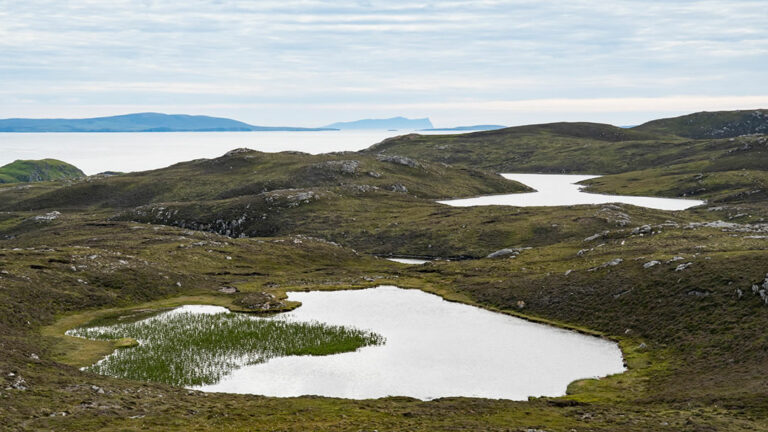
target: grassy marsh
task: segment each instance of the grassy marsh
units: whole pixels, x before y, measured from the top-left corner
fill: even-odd
[[[294,322],[278,318],[257,318],[245,315],[222,312],[207,314],[182,309],[135,321],[103,326],[86,326],[69,330],[68,335],[89,339],[113,341],[138,341],[139,345],[119,350],[86,369],[92,372],[122,378],[158,382],[180,386],[195,386],[214,384],[240,366],[265,362],[274,357],[296,355],[326,355],[355,350],[364,346],[384,344],[385,339],[378,334],[353,328],[329,325],[316,322]]]

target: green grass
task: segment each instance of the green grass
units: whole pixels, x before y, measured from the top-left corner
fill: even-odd
[[[651,121],[631,129],[641,132],[680,136],[699,139],[704,138],[726,138],[758,133],[768,133],[768,110],[744,110],[741,111],[700,112],[677,117]]]
[[[325,355],[353,351],[363,346],[384,344],[384,338],[377,334],[352,328],[324,324],[316,322],[297,322],[276,318],[255,318],[247,315],[228,313],[205,314],[184,311],[164,314],[138,321],[107,326],[87,326],[68,330],[67,335],[89,339],[109,341],[131,339],[139,342],[138,346],[118,351],[86,369],[92,372],[122,378],[157,382],[180,386],[197,386],[214,384],[241,366],[265,362],[274,357],[297,355]]]
[[[69,179],[76,179],[85,177],[85,174],[77,168],[65,162],[53,159],[44,159],[42,160],[18,160],[6,165],[0,167],[0,183],[36,182]]]

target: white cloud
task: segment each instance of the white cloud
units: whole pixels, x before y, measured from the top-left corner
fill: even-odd
[[[764,72],[768,63],[768,36],[764,0],[702,1],[558,1],[494,0],[479,1],[343,0],[331,2],[310,0],[248,1],[189,0],[185,1],[0,0],[0,93],[0,112],[69,109],[72,105],[98,107],[229,106],[236,115],[238,106],[296,104],[319,110],[324,106],[356,106],[354,113],[362,117],[383,107],[454,107],[450,117],[460,117],[462,110],[482,110],[501,101],[575,100],[559,105],[573,110],[590,109],[579,101],[620,99],[626,102],[680,95],[708,95],[732,98],[768,94]],[[310,123],[326,115],[318,111],[302,111],[302,118],[280,118],[278,123]],[[706,109],[694,103],[690,110]]]

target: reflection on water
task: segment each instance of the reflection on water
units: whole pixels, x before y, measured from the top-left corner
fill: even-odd
[[[580,175],[524,174],[500,174],[506,178],[519,182],[536,189],[536,192],[484,196],[472,198],[438,201],[451,206],[463,207],[487,205],[503,205],[524,207],[539,206],[559,206],[614,203],[622,203],[663,210],[682,210],[703,204],[701,200],[612,195],[595,194],[581,191],[582,187],[576,184],[581,181],[594,178],[600,176]]]
[[[618,373],[624,371],[621,353],[616,344],[605,340],[531,322],[466,305],[444,301],[440,297],[417,290],[406,290],[390,286],[351,291],[289,293],[289,299],[301,301],[303,306],[287,314],[297,321],[314,320],[325,323],[368,329],[387,338],[385,345],[365,347],[353,352],[321,357],[299,356],[274,358],[265,363],[241,368],[217,384],[199,387],[205,391],[247,393],[281,396],[317,395],[361,399],[398,395],[426,399],[450,396],[466,396],[523,400],[530,396],[563,396],[568,384],[577,379]]]

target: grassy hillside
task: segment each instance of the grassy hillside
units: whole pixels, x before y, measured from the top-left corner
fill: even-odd
[[[176,228],[124,222],[105,222],[100,215],[65,214],[51,220],[33,221],[34,213],[3,214],[0,231],[14,236],[0,241],[0,339],[5,353],[0,359],[0,426],[12,430],[260,430],[442,430],[452,428],[484,430],[703,431],[764,430],[768,425],[768,407],[764,395],[766,305],[750,286],[762,281],[768,260],[763,241],[740,225],[724,232],[720,227],[659,222],[640,235],[630,226],[614,224],[592,240],[572,239],[523,251],[517,258],[488,259],[403,266],[307,237],[237,239]],[[110,378],[84,372],[76,368],[115,349],[111,343],[66,338],[62,331],[93,319],[187,303],[230,305],[250,293],[269,292],[281,299],[285,290],[363,287],[386,283],[421,289],[455,300],[606,335],[621,342],[630,371],[600,380],[584,380],[571,384],[568,396],[518,402],[465,398],[448,398],[425,402],[400,397],[361,401],[313,397],[284,399],[245,395],[204,394],[170,386]],[[241,292],[230,296],[217,292],[223,286],[236,286]],[[661,263],[647,269],[643,264],[655,259]],[[692,263],[682,271],[674,270],[682,263]],[[620,257],[618,265],[603,265]]]
[[[728,138],[751,134],[763,134],[768,133],[768,110],[746,110],[738,111],[702,112],[671,118],[654,120],[633,128],[632,130],[642,132],[665,135],[672,135],[696,139],[717,138]]]
[[[656,166],[671,157],[675,157],[685,147],[680,139],[662,140],[653,135],[602,124],[584,123],[556,123],[508,128],[492,131],[453,135],[420,135],[414,134],[388,139],[363,151],[367,154],[380,154],[400,155],[465,167],[491,170],[495,172],[602,173],[617,173],[645,167]]]
[[[76,179],[85,177],[84,173],[76,167],[65,162],[53,159],[44,159],[42,160],[18,160],[6,165],[0,167],[0,183],[38,182],[67,179]]]
[[[181,163],[165,169],[64,183],[51,182],[0,186],[0,430],[331,430],[650,431],[721,431],[768,430],[768,402],[766,398],[768,273],[768,137],[761,135],[716,139],[669,137],[603,125],[558,123],[457,136],[406,136],[387,141],[367,151],[314,156],[300,153],[266,154],[248,150],[234,151],[220,158]],[[267,299],[270,310],[286,310],[297,305],[284,302],[286,291],[367,287],[388,284],[434,292],[444,298],[610,338],[620,344],[629,370],[624,374],[572,382],[566,396],[517,402],[468,398],[447,398],[426,402],[399,397],[360,401],[314,397],[281,399],[249,395],[206,394],[164,385],[104,377],[80,370],[118,347],[112,342],[67,338],[64,331],[95,319],[104,320],[190,303],[221,305],[244,311]],[[438,198],[525,190],[481,168],[499,171],[594,172],[610,174],[587,183],[592,190],[620,193],[708,198],[711,204],[686,211],[668,212],[615,204],[537,208],[491,206],[458,208],[435,203]],[[378,259],[374,254],[464,258],[411,266]],[[518,248],[502,258],[485,258],[501,248]]]
[[[102,178],[89,178],[81,182],[49,191],[38,189],[19,193],[14,199],[10,198],[0,207],[32,209],[46,208],[133,207],[153,203],[182,201],[219,200],[255,195],[268,199],[271,193],[289,196],[301,201],[320,195],[325,188],[342,187],[354,192],[388,191],[426,198],[439,198],[525,191],[529,188],[494,174],[470,169],[456,168],[408,159],[379,158],[351,153],[316,155],[295,152],[265,153],[242,149],[230,152],[220,158],[199,160],[177,164],[164,169]],[[292,193],[292,189],[306,189],[306,194]]]

